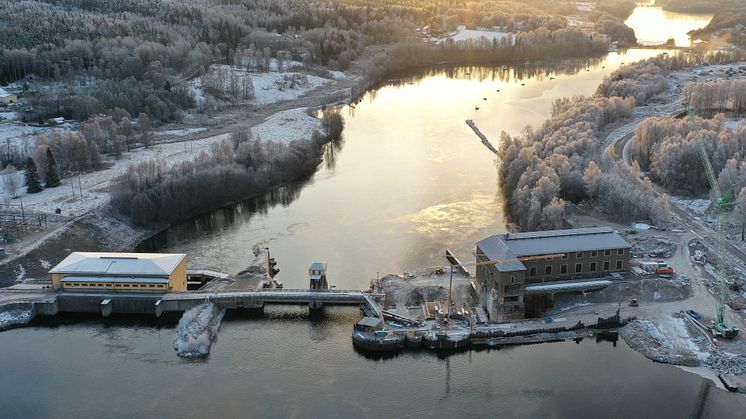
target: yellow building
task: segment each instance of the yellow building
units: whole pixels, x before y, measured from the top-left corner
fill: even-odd
[[[187,280],[185,254],[128,253],[80,252],[73,252],[50,271],[55,288],[86,290],[166,292],[171,291],[187,291]]]
[[[17,100],[17,95],[10,93],[5,90],[1,88],[0,89],[0,104],[9,104],[16,103],[18,99]]]

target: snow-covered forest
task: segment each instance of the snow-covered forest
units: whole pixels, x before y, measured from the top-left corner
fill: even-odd
[[[281,185],[301,180],[313,174],[321,161],[325,146],[331,147],[340,139],[343,128],[343,119],[337,109],[326,109],[322,116],[323,133],[315,132],[311,138],[291,142],[287,144],[274,141],[265,141],[245,131],[237,131],[231,134],[231,139],[213,144],[209,153],[203,152],[194,159],[170,166],[163,160],[150,160],[128,166],[126,171],[114,184],[113,206],[137,224],[143,225],[178,222],[236,201],[243,200]]]
[[[194,0],[188,2],[127,0],[117,2],[68,0],[19,2],[0,0],[0,85],[30,76],[77,86],[57,95],[44,95],[33,100],[34,113],[30,118],[40,122],[50,117],[62,116],[80,121],[113,108],[123,108],[133,115],[145,113],[154,121],[170,122],[179,120],[183,111],[196,106],[184,80],[208,73],[212,64],[241,65],[252,71],[267,71],[271,59],[279,63],[291,60],[334,70],[344,70],[370,46],[398,46],[367,64],[371,80],[376,80],[387,72],[404,67],[442,61],[475,61],[474,48],[492,51],[478,57],[485,62],[602,54],[607,44],[568,27],[559,6],[546,0],[496,1],[467,1],[456,7],[444,0],[337,1],[267,0],[220,1]],[[438,48],[422,42],[415,32],[416,27],[428,27],[432,33],[445,32],[459,24],[497,26],[509,31],[520,32],[516,44],[494,51],[495,45],[444,45]]]
[[[503,132],[501,140],[499,177],[513,216],[523,230],[548,229],[562,227],[564,201],[578,202],[589,199],[597,208],[604,209],[621,221],[636,219],[651,219],[655,221],[662,216],[658,200],[653,193],[650,181],[639,177],[639,167],[628,168],[621,162],[616,163],[612,150],[603,150],[601,131],[610,123],[629,118],[634,107],[643,104],[652,97],[666,89],[665,75],[670,71],[689,65],[685,57],[661,56],[625,66],[616,71],[601,84],[595,96],[560,100],[554,104],[552,117],[537,129],[527,128],[522,135],[513,137]]]

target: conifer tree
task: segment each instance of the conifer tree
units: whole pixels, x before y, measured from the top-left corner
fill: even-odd
[[[31,157],[28,157],[26,162],[25,181],[27,188],[27,193],[31,194],[40,192],[43,190],[36,165],[34,161]]]
[[[59,186],[61,184],[55,160],[51,149],[47,149],[47,164],[45,176],[45,185],[47,188]]]

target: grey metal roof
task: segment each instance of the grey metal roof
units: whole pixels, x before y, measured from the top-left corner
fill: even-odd
[[[616,231],[608,227],[599,227],[562,230],[556,230],[520,233],[501,234],[489,237],[477,243],[477,246],[489,260],[500,260],[505,262],[496,264],[497,271],[520,271],[526,269],[522,262],[513,259],[522,257],[599,250],[626,248],[632,247]]]
[[[142,276],[169,276],[187,255],[183,254],[134,253],[78,252],[73,252],[51,270],[51,274],[76,274],[99,275]]]
[[[327,267],[327,263],[325,262],[315,262],[310,265],[309,270],[318,270],[325,271]]]
[[[363,317],[357,324],[362,326],[371,327],[378,327],[381,325],[382,321],[380,318],[370,317]]]
[[[606,288],[613,283],[608,280],[596,279],[598,280],[593,280],[579,281],[575,280],[563,281],[556,281],[525,286],[524,292],[526,295],[565,292],[588,291]]]
[[[140,283],[163,284],[168,284],[168,278],[154,277],[142,277],[120,276],[88,276],[72,275],[70,276],[66,276],[60,279],[61,282],[91,282],[114,283]]]

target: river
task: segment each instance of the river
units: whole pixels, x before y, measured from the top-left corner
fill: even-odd
[[[376,276],[444,264],[444,251],[448,247],[468,263],[475,242],[489,235],[505,232],[504,205],[498,186],[494,155],[490,153],[464,121],[471,118],[497,146],[501,130],[517,135],[528,125],[539,126],[550,115],[552,101],[562,97],[593,94],[601,80],[622,64],[659,54],[658,50],[628,50],[588,63],[571,61],[549,68],[475,68],[439,69],[400,78],[366,95],[355,108],[345,107],[344,143],[310,181],[288,194],[263,198],[226,208],[173,227],[142,245],[139,249],[187,253],[190,266],[214,268],[234,273],[247,267],[253,245],[269,246],[279,265],[278,279],[293,288],[307,286],[307,267],[314,261],[328,261],[330,282],[340,288],[360,289]]]
[[[636,7],[631,16],[625,21],[626,25],[634,29],[639,45],[660,45],[665,43],[670,39],[674,39],[674,45],[688,47],[690,43],[688,32],[705,27],[713,17],[711,14],[697,14],[681,13],[666,11],[659,7],[654,6],[654,0],[650,0],[650,3]]]
[[[264,316],[228,313],[208,359],[197,361],[180,360],[173,351],[174,319],[118,317],[102,320],[72,316],[36,321],[31,327],[0,332],[0,403],[3,418],[62,417],[424,417],[441,416],[581,418],[616,417],[742,417],[746,398],[727,393],[697,375],[669,366],[654,364],[619,341],[615,344],[589,339],[488,351],[469,351],[442,357],[429,352],[406,352],[391,358],[372,359],[353,350],[349,333],[360,312],[352,309],[327,309],[320,317],[310,317],[306,308],[280,307],[267,309]],[[329,261],[331,282],[342,288],[362,288],[375,275],[442,264],[444,248],[451,248],[468,262],[475,240],[505,230],[502,199],[498,189],[494,159],[463,121],[471,118],[496,144],[502,129],[516,135],[527,125],[538,125],[548,117],[553,99],[594,92],[601,79],[622,64],[657,54],[654,50],[631,50],[588,63],[565,63],[565,71],[519,68],[497,69],[474,68],[438,69],[401,77],[364,97],[356,107],[345,108],[344,142],[330,147],[323,166],[310,181],[263,198],[242,203],[174,227],[144,244],[142,248],[189,253],[189,264],[236,272],[246,266],[252,246],[268,245],[280,263],[280,278],[289,287],[306,286],[307,264],[317,260]]]

